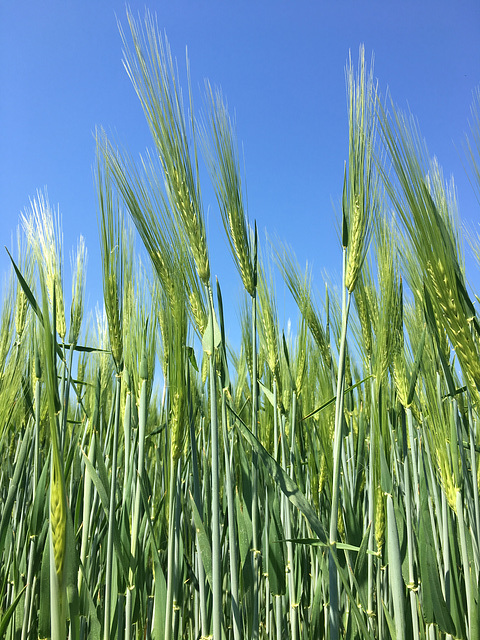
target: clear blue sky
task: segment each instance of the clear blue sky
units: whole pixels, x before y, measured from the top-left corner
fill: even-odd
[[[418,120],[431,153],[436,155],[447,176],[453,173],[457,182],[461,218],[477,225],[480,209],[463,167],[462,141],[468,125],[473,90],[480,84],[480,5],[479,1],[315,1],[187,1],[165,2],[131,2],[131,8],[144,14],[144,7],[157,12],[159,26],[166,31],[183,76],[186,45],[188,49],[193,85],[199,92],[196,106],[200,109],[204,78],[221,87],[237,117],[238,137],[244,149],[249,217],[257,220],[263,243],[265,230],[292,245],[301,263],[314,262],[316,284],[322,290],[322,269],[338,275],[341,259],[332,204],[340,200],[347,147],[347,129],[344,68],[350,49],[355,61],[360,43],[365,43],[367,58],[375,54],[375,75],[383,92],[388,86],[397,105],[409,108]],[[93,179],[95,126],[102,126],[135,156],[152,146],[139,102],[122,67],[122,52],[116,17],[126,26],[124,2],[48,0],[41,1],[3,0],[0,5],[0,190],[1,234],[0,271],[3,291],[8,262],[2,245],[10,246],[20,216],[38,190],[47,186],[50,202],[61,209],[64,234],[65,286],[70,289],[69,253],[81,233],[85,236],[89,253],[87,291],[91,308],[101,296],[96,197]],[[230,258],[212,191],[204,186],[213,272],[219,274],[230,305],[241,288]],[[282,305],[283,284],[276,285]]]

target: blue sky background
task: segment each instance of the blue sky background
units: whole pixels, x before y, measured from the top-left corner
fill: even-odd
[[[340,272],[341,260],[333,205],[340,201],[347,148],[347,126],[344,70],[350,49],[356,62],[360,42],[365,44],[367,60],[375,54],[375,75],[383,92],[388,86],[396,104],[415,114],[431,154],[437,155],[447,177],[453,172],[457,184],[460,215],[467,224],[478,225],[480,208],[465,172],[462,144],[468,128],[473,91],[480,83],[480,5],[479,1],[310,1],[180,1],[172,2],[130,2],[130,7],[143,16],[145,7],[157,13],[160,28],[165,30],[184,79],[186,45],[189,55],[197,109],[201,109],[204,77],[222,88],[232,112],[236,114],[238,137],[244,153],[250,221],[256,219],[263,245],[266,231],[292,245],[301,264],[314,263],[315,284],[323,291],[322,272],[325,268],[334,277]],[[125,5],[120,2],[46,0],[42,2],[3,0],[0,4],[0,195],[1,236],[0,267],[2,293],[9,264],[3,245],[11,246],[19,218],[39,189],[47,188],[51,204],[60,206],[64,235],[65,287],[70,290],[69,254],[82,233],[88,246],[87,296],[90,309],[101,299],[101,271],[94,180],[95,126],[102,126],[135,157],[152,146],[139,102],[122,65],[122,47],[115,16],[126,26]],[[231,261],[212,190],[205,181],[203,187],[213,274],[219,274],[227,305],[234,306],[242,286]],[[288,314],[283,309],[284,285],[276,282],[282,323]],[[476,268],[471,262],[470,277],[478,283]]]

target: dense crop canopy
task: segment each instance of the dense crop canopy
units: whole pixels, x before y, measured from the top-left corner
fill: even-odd
[[[100,130],[97,134],[96,180],[103,273],[103,312],[88,321],[84,319],[86,249],[81,239],[75,256],[70,314],[65,296],[60,220],[41,193],[25,217],[0,320],[0,636],[7,638],[155,638],[249,638],[301,640],[319,638],[478,638],[480,634],[479,576],[480,572],[480,324],[468,285],[453,186],[445,183],[437,161],[431,159],[413,121],[380,99],[360,48],[358,70],[349,61],[347,73],[349,147],[337,192],[343,193],[339,265],[343,263],[342,288],[326,287],[323,303],[319,303],[308,271],[303,273],[291,250],[277,242],[273,259],[300,310],[296,335],[280,326],[272,268],[246,210],[245,180],[241,174],[234,125],[221,92],[207,86],[208,115],[198,122],[189,86],[187,109],[169,46],[150,16],[142,24],[129,15],[130,36],[123,34],[126,68],[143,106],[156,150],[136,163]],[[233,261],[246,291],[240,305],[241,341],[236,349],[227,343],[226,319],[234,316],[222,302],[223,274],[213,283],[200,181],[202,161],[210,172]],[[468,153],[478,179],[478,94]],[[135,252],[135,228],[149,259],[144,265]],[[480,240],[469,238],[479,255]]]

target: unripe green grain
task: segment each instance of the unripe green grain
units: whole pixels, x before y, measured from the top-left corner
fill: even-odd
[[[58,451],[52,451],[52,468],[51,479],[50,502],[50,522],[55,565],[59,583],[61,586],[65,559],[66,539],[66,501],[65,497],[62,473]]]
[[[344,283],[349,292],[353,293],[368,247],[372,220],[377,207],[377,189],[373,163],[374,123],[373,117],[375,92],[373,82],[373,68],[366,76],[364,50],[363,45],[360,49],[358,73],[355,79],[351,60],[346,72],[348,109],[349,113],[349,146],[348,169],[344,177],[344,193],[342,205],[343,212],[343,236],[344,248],[348,246],[346,270],[344,276]]]
[[[28,306],[28,302],[25,294],[22,288],[18,285],[16,298],[15,303],[15,327],[18,341],[22,336],[25,329],[26,323],[27,314]]]
[[[364,218],[363,205],[360,204],[360,198],[358,194],[354,194],[351,214],[350,212],[352,230],[349,241],[349,246],[346,275],[345,276],[345,285],[351,293],[354,289],[360,270],[362,263],[363,235],[364,235]]]
[[[403,407],[406,408],[410,406],[408,402],[409,388],[409,384],[407,376],[405,357],[403,350],[400,347],[395,350],[393,361],[393,376],[398,398]]]
[[[386,519],[385,518],[385,498],[380,485],[376,485],[374,500],[375,502],[375,540],[379,551],[382,547],[384,542],[385,536]]]
[[[201,336],[203,336],[205,332],[208,322],[208,318],[200,297],[198,290],[191,289],[188,295],[189,304],[192,315],[196,326]]]
[[[185,426],[185,400],[182,392],[176,391],[171,399],[172,404],[172,408],[170,424],[171,432],[171,458],[174,465],[177,463],[183,451],[183,437]]]
[[[357,310],[357,314],[360,321],[361,330],[363,339],[362,344],[366,357],[370,360],[372,356],[373,347],[372,330],[372,322],[370,313],[365,281],[360,274],[355,291],[355,305]]]
[[[187,187],[187,174],[184,178],[177,169],[174,168],[168,172],[167,179],[169,187],[169,193],[185,229],[199,277],[204,284],[208,284],[210,279],[210,270],[204,222],[191,188]],[[188,167],[182,167],[182,171],[188,171]]]
[[[70,319],[69,342],[73,344],[77,343],[80,333],[81,326],[83,318],[84,304],[85,276],[86,253],[85,242],[82,235],[78,242],[74,276],[72,284],[72,301]]]
[[[247,219],[242,188],[235,131],[227,109],[226,104],[220,91],[214,93],[209,84],[207,88],[210,103],[209,122],[209,132],[211,140],[207,140],[207,134],[204,135],[206,153],[210,170],[216,191],[217,199],[221,213],[224,226],[231,249],[233,258],[241,276],[245,289],[252,298],[255,294],[256,288],[256,277],[255,252],[256,238],[251,239],[253,234]]]
[[[451,509],[456,513],[457,505],[457,493],[459,489],[456,486],[453,473],[447,455],[446,450],[440,446],[436,450],[438,468],[444,492],[448,503]]]
[[[99,149],[97,149],[97,187],[99,203],[100,227],[103,274],[103,285],[105,312],[107,317],[111,349],[117,371],[120,371],[123,360],[122,304],[123,274],[124,263],[122,254],[123,244],[123,224],[119,207],[113,195],[110,170],[108,165],[103,164]]]
[[[278,339],[278,324],[276,320],[273,291],[273,282],[271,281],[268,290],[264,277],[260,277],[259,282],[258,293],[260,305],[260,318],[263,331],[265,346],[265,357],[267,365],[272,375],[277,379],[279,374],[278,367],[278,354],[279,350]]]

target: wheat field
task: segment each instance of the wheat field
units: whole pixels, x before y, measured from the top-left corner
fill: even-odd
[[[464,229],[458,217],[455,190],[428,151],[413,118],[380,93],[361,47],[357,62],[347,62],[348,146],[341,201],[338,258],[343,281],[317,289],[287,244],[260,242],[256,221],[249,221],[235,129],[222,93],[206,84],[204,116],[197,115],[189,85],[183,93],[168,43],[149,14],[143,22],[129,15],[123,39],[125,67],[143,108],[152,138],[152,152],[137,162],[103,131],[97,131],[96,181],[103,284],[102,307],[95,315],[86,311],[86,246],[81,238],[73,254],[70,290],[65,284],[61,222],[45,195],[40,193],[22,218],[0,317],[0,637],[8,639],[207,639],[478,639],[480,635],[480,323],[464,266],[465,240],[480,261],[480,237]],[[212,274],[199,167],[208,168],[233,261],[244,287],[239,316],[241,341],[235,349],[226,339],[232,310],[222,308],[222,274]],[[480,195],[480,95],[476,93],[466,148],[474,187]],[[280,325],[274,273],[280,273],[298,308],[298,325],[289,333]]]

